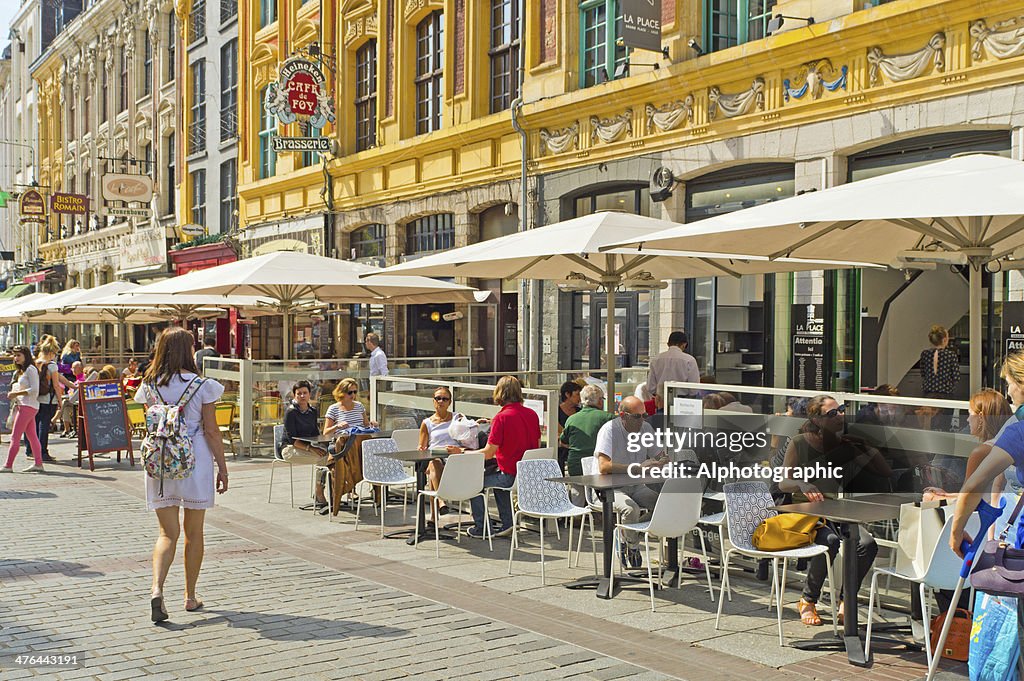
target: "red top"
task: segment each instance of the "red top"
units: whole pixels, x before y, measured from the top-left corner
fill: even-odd
[[[539,447],[540,437],[540,426],[537,414],[520,403],[510,403],[503,406],[499,412],[492,420],[488,443],[497,446],[496,458],[499,469],[508,474],[515,475],[517,463],[521,460],[525,451]]]
[[[648,416],[653,416],[657,410],[654,398],[644,402],[645,409]]]

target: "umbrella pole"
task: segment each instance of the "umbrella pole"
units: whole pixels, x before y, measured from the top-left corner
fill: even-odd
[[[283,315],[282,342],[282,360],[286,360],[289,359],[290,351],[289,352],[291,327],[290,322],[290,316],[289,312],[284,312]]]
[[[970,262],[969,267],[969,369],[970,389],[971,395],[982,387],[982,321],[981,306],[982,286],[980,265]]]
[[[616,351],[614,333],[615,291],[615,286],[610,283],[607,286],[606,335],[606,358],[607,380],[606,410],[613,412],[616,408],[614,403],[615,391],[615,359]]]

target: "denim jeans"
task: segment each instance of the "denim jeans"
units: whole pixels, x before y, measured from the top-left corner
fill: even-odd
[[[57,408],[56,404],[41,403],[36,418],[36,422],[37,436],[40,444],[42,456],[49,456],[48,445],[51,421]]]
[[[803,599],[811,603],[817,603],[827,574],[826,554],[829,562],[834,561],[839,551],[841,539],[835,527],[830,524],[818,529],[814,543],[828,547],[828,553],[816,556],[810,560],[805,586],[802,595]],[[857,581],[857,592],[870,569],[878,552],[878,547],[874,539],[862,526],[859,531],[859,542],[856,548],[858,568]],[[837,593],[837,597],[841,597],[841,593]]]
[[[511,527],[513,520],[510,492],[496,489],[493,493],[498,511],[501,527],[503,529]],[[510,488],[514,483],[516,477],[498,470],[493,473],[489,472],[484,474],[484,493],[489,488]],[[474,526],[478,532],[482,533],[484,528],[484,499],[481,495],[470,500],[474,522]]]

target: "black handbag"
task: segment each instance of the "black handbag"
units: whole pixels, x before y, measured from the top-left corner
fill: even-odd
[[[995,595],[1011,597],[1024,597],[1024,550],[1015,548],[1006,542],[1007,534],[1013,528],[1024,504],[1024,495],[1022,493],[1006,526],[998,537],[986,541],[981,550],[976,557],[970,577],[971,586],[976,590]]]

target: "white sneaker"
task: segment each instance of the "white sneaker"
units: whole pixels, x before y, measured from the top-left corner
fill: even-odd
[[[0,467],[0,473],[12,473],[14,472],[13,467]]]
[[[45,472],[45,471],[42,465],[33,465],[26,468],[21,471],[22,473],[39,472]]]
[[[924,627],[922,623],[915,620],[911,620],[911,625],[912,635],[914,640],[922,642],[924,641],[925,632]]]

